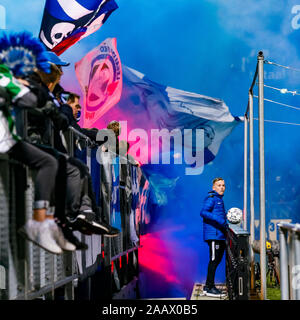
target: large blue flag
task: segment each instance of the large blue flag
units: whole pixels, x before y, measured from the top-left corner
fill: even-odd
[[[40,31],[40,39],[48,49],[54,52],[58,55],[62,54],[68,48],[81,39],[98,30],[108,18],[112,12],[118,8],[115,0],[47,0],[46,3]]]
[[[219,99],[176,89],[153,82],[143,74],[135,70],[122,65],[123,79],[123,85],[122,94],[119,102],[95,122],[94,126],[102,128],[112,120],[124,121],[120,138],[128,141],[130,145],[129,153],[136,158],[138,153],[138,160],[144,165],[153,165],[165,160],[170,156],[174,158],[175,163],[185,163],[193,166],[194,152],[203,158],[198,164],[203,168],[204,164],[211,162],[216,156],[222,142],[242,119],[232,116],[225,102]],[[153,138],[166,132],[165,147],[161,145],[165,142],[160,140],[159,149],[153,142]],[[202,170],[188,170],[188,174],[199,174]],[[174,143],[169,145],[167,140],[173,133]],[[138,134],[140,134],[138,143],[133,143]],[[199,130],[198,140],[196,134]],[[95,85],[93,90],[98,90]]]

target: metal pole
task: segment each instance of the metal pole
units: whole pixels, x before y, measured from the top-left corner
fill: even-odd
[[[247,114],[245,114],[244,119],[244,200],[243,219],[243,229],[246,230],[247,230],[247,196],[248,192],[247,187],[248,181],[247,176],[248,178],[248,119]]]
[[[75,265],[76,259],[75,252],[66,252],[64,255],[64,261],[65,273],[66,277],[73,277],[75,273]],[[73,280],[65,284],[65,296],[66,300],[74,300],[74,283],[75,279],[73,279]]]
[[[299,232],[295,232],[295,240],[294,238],[295,244],[295,248],[294,246],[295,252],[295,266],[297,272],[300,266],[300,236]],[[296,300],[300,300],[300,289],[298,285],[295,289],[295,298]]]
[[[266,299],[266,246],[265,217],[265,176],[264,153],[264,58],[263,53],[261,50],[258,54],[258,72],[259,108],[259,164],[260,198],[260,255],[261,293],[261,299],[264,300]]]
[[[295,250],[294,235],[294,231],[290,231],[289,229],[288,234],[288,241],[287,239],[288,247],[288,266],[289,286],[289,294],[290,300],[295,300],[295,289],[293,285],[292,286],[293,274],[292,272],[295,265]]]
[[[280,280],[281,296],[281,300],[289,300],[289,288],[288,267],[288,258],[287,237],[287,231],[285,230],[279,225],[279,229],[280,249]]]
[[[54,300],[55,296],[55,282],[54,275],[55,271],[54,260],[55,259],[53,253],[51,256],[51,295],[49,292],[49,299]]]
[[[91,149],[90,147],[86,147],[86,152],[87,152],[86,156],[87,166],[89,169],[90,174],[91,172]]]
[[[255,238],[255,223],[254,200],[254,136],[253,123],[254,119],[253,114],[253,92],[249,90],[249,156],[250,178],[250,250],[251,272],[251,288],[253,291],[255,287],[254,266],[254,252],[252,246],[254,242]]]

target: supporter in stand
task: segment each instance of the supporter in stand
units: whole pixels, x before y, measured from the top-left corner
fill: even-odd
[[[106,129],[103,129],[99,130],[97,135],[96,140],[99,145],[102,145],[102,151],[104,152],[108,150],[112,151],[114,154],[118,153],[119,147],[119,140],[118,138],[120,134],[121,130],[120,124],[118,121],[114,120],[108,124]],[[103,137],[107,137],[107,139],[103,140]],[[110,140],[109,136],[110,137],[112,138]]]
[[[67,156],[64,146],[59,134],[60,128],[54,124],[54,136],[55,134],[54,146],[59,152],[59,156],[60,158],[62,153],[66,158],[66,220],[64,214],[60,214],[57,218],[64,232],[69,226],[74,230],[78,230],[86,234],[96,233],[111,237],[118,235],[119,230],[99,221],[98,209],[96,203],[94,193],[91,187],[91,178],[87,166],[82,162],[76,158]],[[53,69],[51,74],[48,74],[42,71],[38,71],[38,75],[40,76],[42,83],[39,84],[45,88],[43,89],[48,89],[48,99],[54,98],[49,93],[54,89],[55,85],[59,82],[61,74],[56,71],[54,65],[52,64]],[[52,73],[56,73],[56,81],[53,82]],[[69,233],[64,235],[71,241]],[[59,112],[63,116],[67,119],[68,118]]]
[[[37,67],[49,72],[49,65],[42,55],[43,49],[36,40],[26,33],[10,37],[3,36],[0,40],[0,52],[1,62],[0,66],[1,92],[2,102],[0,119],[0,152],[7,152],[12,158],[25,164],[31,168],[37,170],[35,182],[35,193],[32,219],[29,219],[20,231],[24,236],[49,252],[58,254],[62,253],[62,249],[70,251],[75,250],[75,246],[68,242],[63,237],[59,237],[59,232],[54,232],[52,218],[46,214],[51,200],[51,195],[54,191],[55,187],[55,178],[58,168],[58,164],[55,158],[32,145],[22,140],[14,131],[14,122],[10,110],[10,104],[18,105],[21,100],[26,101],[31,99],[33,95],[30,90],[14,77],[8,66],[12,66],[13,70],[17,76],[23,76],[30,72]],[[23,55],[16,55],[11,43],[17,44],[17,53],[25,53],[28,59],[26,64],[19,57]],[[26,39],[27,48],[22,48],[22,40]],[[11,56],[3,53],[9,47]]]
[[[69,95],[67,99],[67,103],[61,105],[61,109],[60,107],[61,112],[67,116],[69,121],[69,125],[88,137],[93,141],[96,142],[96,138],[98,130],[99,129],[93,128],[89,129],[80,127],[78,123],[78,115],[81,110],[81,107],[79,103],[80,96],[74,93],[69,93]]]
[[[67,213],[68,221],[67,225],[84,233],[89,234],[93,233],[102,234],[107,237],[114,237],[118,235],[120,231],[116,228],[114,228],[103,221],[101,221],[100,210],[96,203],[96,198],[92,186],[92,180],[87,166],[82,162],[80,160],[73,157],[69,157],[67,163],[67,167],[71,166],[76,167],[80,172],[80,177],[78,174],[71,179],[68,174],[67,185]],[[53,53],[52,55],[48,56],[49,60],[57,66],[65,66],[68,64],[62,61]],[[98,129],[82,129],[78,126],[76,129],[80,128],[84,134],[95,140]],[[51,84],[48,73],[39,73],[43,81],[47,86]],[[54,146],[62,152],[61,143]],[[72,118],[67,115],[69,122],[72,127]],[[60,76],[58,81],[54,87],[54,91],[59,84]],[[58,106],[59,111],[62,111],[62,106]],[[81,189],[77,189],[80,184]],[[81,190],[81,193],[77,191]]]
[[[129,148],[130,146],[128,142],[124,140],[122,140],[119,142],[119,146],[118,153],[119,155],[125,157],[128,161],[130,163],[135,166],[140,166],[140,164],[132,155],[128,154]]]

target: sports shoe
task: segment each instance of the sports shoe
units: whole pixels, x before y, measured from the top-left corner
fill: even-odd
[[[107,230],[108,230],[107,232],[102,235],[105,237],[106,237],[110,238],[118,236],[120,234],[120,230],[117,228],[113,227],[108,224],[104,222],[101,222],[102,227],[106,229]]]
[[[203,287],[203,293],[206,294],[209,289],[206,285]]]
[[[226,294],[222,292],[218,289],[215,287],[211,287],[213,288],[207,289],[207,290],[205,294],[207,295],[205,296],[215,297],[219,297],[219,298],[227,296],[226,295]]]
[[[73,219],[69,217],[67,218],[69,222],[69,226],[74,230],[78,230],[84,234],[89,234],[87,235],[96,234],[103,235],[107,237],[113,237],[118,236],[119,232],[120,233],[119,229],[113,227],[103,222],[96,222],[96,217],[94,212],[80,212],[77,216],[77,217]]]
[[[55,254],[61,254],[62,250],[58,245],[52,235],[52,232],[47,222],[45,221],[41,222],[31,219],[29,220],[28,220],[24,226],[20,228],[18,232],[24,237],[29,240],[33,242],[33,243],[49,252]]]
[[[76,250],[86,250],[88,249],[88,245],[86,243],[82,242],[75,236],[70,228],[66,226],[60,226],[61,229],[63,233],[65,238],[70,242],[76,246]]]
[[[70,242],[65,238],[63,233],[61,229],[53,219],[46,219],[46,221],[48,224],[52,233],[53,238],[54,238],[57,243],[63,250],[68,251],[74,251],[76,250],[76,246]]]

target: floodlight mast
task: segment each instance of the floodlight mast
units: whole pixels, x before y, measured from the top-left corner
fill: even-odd
[[[249,159],[250,181],[250,252],[251,274],[251,289],[255,290],[254,263],[254,256],[253,245],[255,238],[255,230],[254,193],[254,154],[253,105],[253,88],[258,77],[259,123],[259,181],[260,195],[259,199],[260,203],[260,263],[261,287],[261,299],[266,300],[266,248],[265,244],[266,240],[265,221],[265,181],[264,136],[264,57],[263,52],[259,51],[257,58],[257,62],[256,69],[251,86],[249,90],[247,109],[245,115],[244,122],[244,220],[247,219],[247,195],[248,191],[247,187],[248,181],[248,166],[247,162],[248,154],[248,120],[249,122]]]
[[[266,299],[266,241],[265,218],[265,167],[264,144],[264,56],[262,51],[260,51],[257,58],[258,60],[258,90],[259,118],[259,169],[260,205],[260,259],[261,291],[261,299],[264,300]]]

